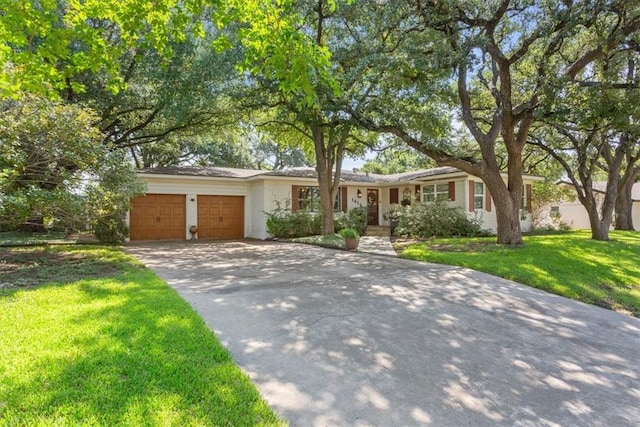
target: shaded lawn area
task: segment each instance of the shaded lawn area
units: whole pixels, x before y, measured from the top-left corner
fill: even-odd
[[[21,245],[25,245],[47,243],[71,243],[71,240],[65,236],[64,232],[0,232],[0,246]]]
[[[280,425],[284,424],[263,401],[254,386],[232,361],[230,356],[200,318],[178,294],[152,272],[118,249],[75,246],[0,249],[0,405],[0,425]]]
[[[466,267],[509,279],[553,293],[635,316],[640,318],[640,232],[610,232],[610,242],[591,241],[589,231],[578,231],[565,234],[525,236],[525,246],[512,248],[495,245],[495,238],[439,239],[410,245],[400,251],[400,256],[405,258]]]

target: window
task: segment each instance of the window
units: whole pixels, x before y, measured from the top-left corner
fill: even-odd
[[[556,218],[560,218],[561,215],[560,212],[559,206],[552,206],[550,209],[550,217],[555,219]]]
[[[526,188],[523,184],[522,191],[522,193],[520,209],[522,210],[526,209],[527,205],[526,200],[527,195]]]
[[[343,193],[341,187],[337,193],[336,198],[336,199],[334,203],[334,212],[338,212],[342,211],[342,197]]]
[[[482,182],[475,182],[474,185],[474,209],[476,210],[480,210],[484,208],[484,183]]]
[[[449,183],[444,183],[442,184],[431,184],[422,186],[422,202],[449,201]]]
[[[320,211],[320,194],[319,187],[315,186],[299,186],[297,189],[297,210],[304,210],[312,212],[316,212]],[[334,205],[334,211],[341,211],[342,201],[342,191],[339,190]]]

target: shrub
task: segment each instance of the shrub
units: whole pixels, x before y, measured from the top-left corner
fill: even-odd
[[[365,233],[367,218],[367,207],[357,207],[351,209],[346,213],[336,217],[336,231],[339,231],[343,229],[350,228],[356,230],[361,236]]]
[[[126,238],[129,236],[129,229],[124,219],[124,215],[117,213],[111,213],[95,221],[94,228],[94,233],[96,237],[100,242],[113,245],[120,245],[124,243]]]
[[[267,217],[266,223],[268,232],[272,237],[279,238],[283,238],[302,237],[321,234],[322,217],[311,213],[307,211],[295,211],[290,210],[287,202],[283,208],[283,202],[276,201],[276,209],[264,213]]]
[[[446,202],[437,202],[433,203],[415,203],[412,205],[404,207],[400,206],[387,214],[393,220],[397,221],[398,224],[395,230],[395,234],[401,236],[426,238],[433,237],[468,237],[483,234],[478,221],[469,219],[465,213],[461,208],[449,206]]]

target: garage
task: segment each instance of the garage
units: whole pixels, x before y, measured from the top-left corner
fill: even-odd
[[[177,194],[148,194],[143,196],[138,196],[132,199],[130,215],[130,240],[156,240],[185,239],[186,233],[186,196]]]
[[[198,203],[197,215],[198,219],[198,236],[200,239],[209,238],[228,239],[237,238],[244,238],[244,197],[238,196],[198,195],[197,199]]]

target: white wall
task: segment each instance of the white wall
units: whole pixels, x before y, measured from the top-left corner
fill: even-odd
[[[270,237],[267,231],[266,222],[266,217],[265,213],[276,209],[280,203],[280,208],[287,209],[291,209],[292,191],[292,185],[307,185],[311,186],[316,185],[311,181],[307,183],[283,179],[267,179],[261,182],[257,180],[256,184],[262,189],[262,195],[264,199],[263,208],[252,212],[253,226],[254,233],[249,237],[260,239],[266,239]]]
[[[590,229],[590,223],[586,209],[580,202],[571,202],[569,203],[560,203],[558,204],[560,216],[560,220],[568,225],[573,229]]]
[[[264,239],[268,238],[265,212],[276,209],[279,201],[282,208],[291,208],[291,185],[318,185],[314,180],[308,179],[304,180],[287,178],[260,179],[249,181],[202,177],[141,176],[148,186],[147,193],[154,194],[186,194],[186,216],[185,239],[191,238],[188,228],[197,223],[197,195],[218,195],[245,196],[245,237]],[[468,212],[468,178],[446,179],[426,181],[423,183],[447,183],[455,180],[455,200],[450,203],[463,209],[472,218],[478,218],[482,223],[482,227],[493,231],[497,229],[495,210],[495,203],[492,203],[492,211]],[[389,197],[389,187],[379,187],[375,185],[347,185],[347,205],[348,209],[367,205],[366,194],[368,188],[379,188],[379,224],[388,226],[388,221],[384,221],[383,215],[390,210]],[[640,228],[640,202],[635,202],[634,207],[634,221],[636,228]],[[410,188],[414,200],[415,183],[392,186],[399,188],[399,198],[401,201],[404,187]],[[530,229],[530,214],[522,223],[523,230]],[[359,189],[363,197],[356,197]]]
[[[247,237],[259,239],[263,239],[267,238],[265,219],[264,213],[266,204],[265,195],[265,186],[263,181],[256,181],[251,184],[249,191],[249,197],[252,203],[249,209],[245,204],[245,219],[248,225],[245,229],[245,233]]]
[[[347,186],[347,210],[353,209],[353,208],[365,206],[367,205],[366,192],[368,187],[364,186]],[[381,188],[379,191],[380,195],[386,190]],[[358,198],[358,189],[361,193],[361,198]]]
[[[565,202],[552,205],[554,206],[558,206],[560,214],[560,221],[568,225],[572,229],[591,229],[590,223],[586,209],[581,203],[576,201],[577,202]],[[632,206],[632,219],[635,230],[640,231],[640,201],[635,201]],[[551,206],[548,206],[545,213],[547,215],[550,211]],[[550,217],[547,222],[551,222]],[[612,221],[612,227],[615,225]]]
[[[251,232],[248,237],[259,239],[266,239],[270,237],[267,231],[265,212],[273,211],[278,207],[278,202],[281,208],[286,209],[291,209],[292,193],[292,185],[306,185],[313,186],[318,184],[312,181],[306,182],[296,181],[288,179],[265,179],[252,182],[250,192],[252,200],[259,201],[253,206],[251,211],[247,210],[246,215],[251,221]]]

